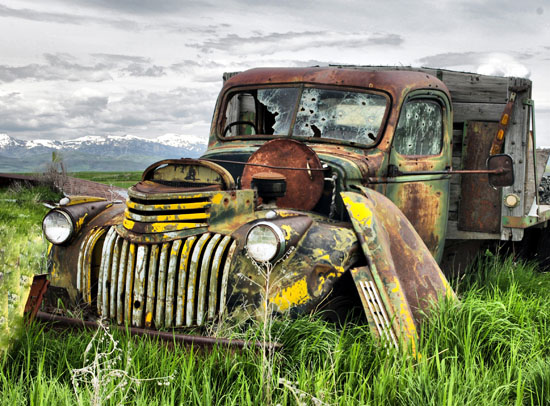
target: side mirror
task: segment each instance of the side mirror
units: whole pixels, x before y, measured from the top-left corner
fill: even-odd
[[[511,156],[507,154],[498,154],[490,156],[487,160],[487,169],[494,172],[488,174],[488,180],[490,185],[496,188],[501,187],[505,187],[510,186],[514,184],[514,175],[513,160]]]

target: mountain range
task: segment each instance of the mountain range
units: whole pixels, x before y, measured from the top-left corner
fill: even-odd
[[[89,136],[66,140],[54,140],[44,139],[22,140],[11,137],[6,134],[0,134],[0,172],[41,172],[52,159],[53,153],[62,159],[66,170],[71,172],[90,171],[139,171],[145,169],[148,165],[163,159],[187,157],[192,158],[198,157],[206,150],[207,140],[194,136],[187,136],[172,134],[163,135],[153,139],[144,138],[131,135],[119,136]]]

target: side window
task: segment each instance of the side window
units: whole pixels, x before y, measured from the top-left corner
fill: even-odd
[[[256,133],[255,122],[256,124],[256,112],[255,99],[253,95],[249,93],[237,93],[233,95],[228,104],[225,116],[225,122],[227,125],[225,129],[225,136],[251,135]]]
[[[299,88],[265,88],[235,93],[230,98],[227,105],[224,117],[223,126],[224,124],[223,133],[225,137],[254,135],[258,134],[263,135],[288,135],[299,92]]]
[[[443,132],[442,108],[438,102],[430,100],[412,100],[405,104],[401,113],[396,131],[394,137],[394,146],[397,152],[404,155],[437,155],[441,152]]]

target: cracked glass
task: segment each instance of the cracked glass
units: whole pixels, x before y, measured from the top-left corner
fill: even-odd
[[[319,137],[359,143],[367,145],[374,143],[380,130],[388,102],[384,96],[373,94],[310,88],[306,88],[303,92],[298,109],[293,135],[307,137]]]
[[[287,136],[291,134],[297,137],[315,137],[372,145],[377,139],[388,105],[388,99],[380,94],[312,88],[284,87],[286,88],[264,88],[239,92],[232,95],[226,107],[223,133],[224,137],[239,136],[268,135]],[[294,126],[291,132],[292,120],[296,117]]]
[[[410,101],[404,105],[394,137],[394,146],[397,152],[404,155],[437,155],[441,152],[443,131],[442,116],[442,109],[438,102],[432,101],[422,101]]]

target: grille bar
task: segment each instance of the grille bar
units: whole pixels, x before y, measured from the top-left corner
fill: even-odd
[[[191,261],[187,291],[186,316],[186,325],[190,326],[194,323],[196,308],[196,299],[195,295],[197,290],[197,278],[199,270],[199,262],[200,256],[207,241],[211,234],[207,233],[201,236],[193,249],[193,252],[191,257]]]
[[[146,304],[145,327],[151,327],[152,323],[155,306],[155,302],[157,285],[157,274],[156,270],[158,269],[160,250],[159,245],[154,245],[151,247],[148,273],[147,284]]]
[[[172,327],[173,313],[174,302],[175,294],[175,290],[177,285],[176,274],[179,257],[180,250],[181,246],[181,240],[176,240],[172,245],[169,264],[168,268],[167,279],[166,293],[165,306],[166,309],[165,314],[164,326],[168,327]]]
[[[124,315],[123,311],[124,307],[124,288],[126,284],[126,273],[128,258],[128,252],[129,242],[126,240],[124,240],[122,245],[121,252],[121,256],[119,260],[119,266],[117,287],[116,304],[117,302],[116,313],[117,323],[122,324],[124,320]]]
[[[111,268],[110,288],[109,305],[109,315],[116,315],[116,301],[118,289],[118,278],[120,261],[122,241],[121,237],[117,235],[114,247],[112,267]]]
[[[182,327],[184,324],[184,309],[186,301],[186,288],[188,271],[189,263],[189,259],[191,254],[191,250],[197,238],[198,237],[192,236],[186,240],[182,250],[180,262],[179,274],[178,279],[178,290],[176,304],[176,319],[175,323],[176,327]]]
[[[109,298],[108,281],[110,281],[111,274],[112,256],[114,244],[116,240],[117,235],[114,229],[110,228],[106,236],[103,246],[102,259],[99,271],[98,292],[97,303],[98,313],[108,318],[108,308]]]
[[[170,247],[170,243],[163,243],[161,251],[158,278],[157,291],[156,308],[156,312],[155,322],[157,326],[162,326],[164,319],[165,306],[164,308],[165,301],[166,274],[168,263],[168,252]]]
[[[210,206],[210,202],[206,201],[186,203],[160,204],[151,204],[147,205],[138,203],[130,200],[127,200],[126,204],[128,208],[132,209],[135,211],[149,212],[154,211],[180,211],[189,210],[204,209]]]
[[[198,290],[197,315],[197,324],[202,325],[204,321],[205,316],[205,312],[207,300],[207,287],[209,280],[209,273],[205,272],[201,272],[199,281]],[[213,254],[214,249],[219,241],[222,235],[216,234],[209,242],[207,246],[202,260],[201,269],[210,269],[212,264]]]
[[[221,265],[222,265],[222,257],[231,239],[229,236],[225,236],[220,243],[217,248],[214,256],[210,279],[210,289],[209,293],[208,312],[208,318],[212,320],[215,316],[215,311],[217,306],[218,290],[218,277]]]
[[[176,327],[200,325],[217,317],[225,311],[225,300],[230,263],[238,245],[230,237],[214,233],[209,233],[157,244],[144,244],[131,242],[118,234],[114,228],[96,230],[83,242],[77,279],[77,285],[84,297],[89,296],[89,304],[95,298],[98,313],[104,317],[115,319],[118,324],[126,323],[135,327]],[[95,266],[92,260],[95,244],[102,254],[96,280],[91,270]],[[93,298],[91,286],[97,285],[97,297]],[[97,243],[104,234],[103,244]]]
[[[144,298],[146,278],[146,270],[149,251],[149,246],[140,245],[138,248],[137,253],[134,282],[133,298],[132,325],[137,327],[141,326],[141,322],[143,314],[144,305],[145,303]]]
[[[92,256],[94,248],[99,239],[105,234],[106,230],[102,228],[98,228],[91,231],[87,238],[85,238],[81,246],[77,268],[77,289],[80,291],[83,298],[86,303],[91,304],[92,300]]]

